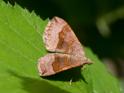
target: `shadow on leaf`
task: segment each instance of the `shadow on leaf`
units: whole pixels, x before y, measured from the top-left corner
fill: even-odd
[[[7,72],[13,76],[14,76],[20,79],[21,81],[22,86],[23,90],[24,90],[30,93],[52,93],[50,92],[55,93],[70,93],[57,87],[48,83],[48,82],[41,80],[36,79],[34,78],[26,77],[19,75],[13,71],[9,70]]]
[[[74,82],[78,81],[82,79],[86,84],[87,82],[84,77],[81,73],[81,67],[77,67],[75,68],[74,68],[61,72],[51,76],[47,77],[42,77],[42,78],[50,80],[61,81],[68,81],[68,83],[71,79],[73,83]]]

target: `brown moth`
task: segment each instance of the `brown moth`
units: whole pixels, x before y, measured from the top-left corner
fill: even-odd
[[[62,71],[66,70],[80,66],[83,66],[85,64],[89,64],[91,63],[89,59],[86,57],[82,46],[78,39],[69,25],[62,19],[58,17],[54,17],[48,24],[45,29],[43,36],[43,40],[45,44],[46,49],[52,53],[49,53],[43,57],[40,58],[38,64],[38,69],[41,76],[48,76],[53,75]]]

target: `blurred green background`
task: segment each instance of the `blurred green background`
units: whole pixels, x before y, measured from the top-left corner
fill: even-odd
[[[42,19],[51,18],[55,16],[58,16],[66,20],[71,26],[75,33],[78,37],[82,44],[91,48],[99,57],[105,64],[108,68],[110,72],[119,78],[123,86],[124,86],[124,84],[122,83],[124,80],[124,0],[5,0],[3,1],[9,2],[14,5],[16,3],[23,7],[23,8],[27,8],[30,11],[35,11],[37,15],[39,15]]]

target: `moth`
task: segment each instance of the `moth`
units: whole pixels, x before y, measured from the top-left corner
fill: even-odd
[[[38,69],[40,76],[50,76],[66,70],[77,67],[82,66],[86,64],[90,64],[91,62],[85,55],[85,53],[83,47],[76,36],[71,28],[68,24],[67,22],[66,22],[62,19],[58,17],[54,17],[53,19],[49,21],[45,29],[43,36],[43,40],[47,51],[51,52],[49,53],[43,57],[40,58],[38,64]]]

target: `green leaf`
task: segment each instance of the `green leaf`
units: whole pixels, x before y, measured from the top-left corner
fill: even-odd
[[[104,93],[120,93],[120,88],[116,79],[108,73],[105,67],[91,51],[90,49],[86,48],[85,50],[88,57],[92,60],[93,64],[91,65],[86,65],[82,68],[77,68],[63,72],[57,75],[51,77],[45,78],[39,77],[37,67],[37,61],[40,57],[45,55],[47,52],[45,49],[44,44],[42,40],[42,37],[43,31],[48,21],[48,20],[44,21],[39,18],[34,12],[30,13],[25,9],[22,9],[20,6],[16,5],[14,7],[9,4],[7,4],[2,1],[0,1],[0,93],[52,93]]]

